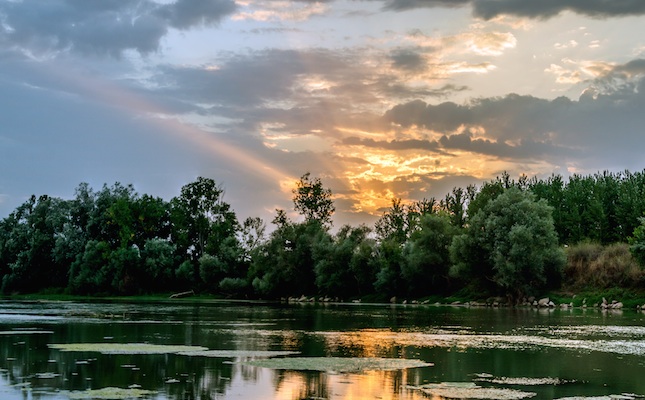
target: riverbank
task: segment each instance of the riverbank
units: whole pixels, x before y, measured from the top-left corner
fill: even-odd
[[[147,295],[125,296],[82,296],[48,292],[28,294],[21,294],[2,296],[6,300],[31,301],[68,301],[91,302],[101,301],[126,302],[202,302],[223,301],[237,303],[298,303],[302,304],[345,303],[419,305],[445,305],[479,307],[518,307],[619,309],[644,310],[645,302],[645,290],[639,289],[612,288],[604,290],[566,291],[556,291],[545,293],[538,297],[530,297],[523,299],[517,304],[511,304],[506,297],[497,297],[475,298],[458,294],[445,297],[439,296],[433,296],[414,299],[399,297],[386,298],[382,296],[368,296],[346,300],[342,299],[334,299],[322,296],[303,296],[296,298],[270,299],[250,299],[230,298],[209,294],[194,293],[184,296],[172,296],[176,293],[163,293]]]

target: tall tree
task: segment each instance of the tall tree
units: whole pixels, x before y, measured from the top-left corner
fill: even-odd
[[[550,208],[545,200],[536,201],[533,194],[513,187],[489,202],[471,218],[466,233],[456,237],[451,246],[451,258],[454,264],[452,274],[478,285],[480,289],[492,292],[502,292],[516,298],[560,283],[561,273],[565,260],[563,249],[559,247]]]
[[[332,224],[332,216],[335,210],[332,198],[332,190],[324,187],[320,178],[312,178],[308,171],[301,177],[292,191],[295,210],[305,217],[305,221],[317,221],[323,226],[329,228]]]
[[[237,231],[237,220],[229,204],[223,201],[224,190],[212,179],[199,176],[196,181],[183,186],[179,196],[172,199],[173,242],[177,245],[178,250],[190,255],[195,262],[207,251],[207,246],[214,248],[226,238]]]

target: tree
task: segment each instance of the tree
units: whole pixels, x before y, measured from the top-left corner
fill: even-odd
[[[345,224],[334,237],[324,235],[315,246],[315,252],[314,256],[317,261],[315,267],[315,282],[320,293],[326,295],[343,299],[358,295],[364,295],[372,292],[376,273],[371,262],[374,250],[374,241],[368,237],[371,230],[364,225],[354,228]]]
[[[451,258],[454,264],[451,272],[454,276],[470,281],[481,289],[490,292],[502,292],[516,299],[524,295],[560,283],[561,272],[566,260],[563,249],[559,247],[550,208],[545,200],[536,201],[532,193],[512,187],[488,203],[470,219],[468,228],[465,234],[455,237],[451,246]]]
[[[406,240],[410,230],[409,227],[408,213],[400,198],[392,198],[392,204],[376,222],[375,227],[376,234],[380,241],[391,240],[397,243],[404,243]]]
[[[327,228],[333,224],[331,218],[335,210],[333,203],[331,189],[324,188],[320,178],[311,178],[310,173],[306,172],[296,184],[296,188],[292,189],[295,210],[305,217],[305,221],[317,221],[323,226]]]
[[[278,227],[271,235],[268,241],[259,246],[253,253],[249,274],[249,278],[256,293],[262,296],[267,296],[273,298],[314,294],[316,289],[314,267],[317,262],[314,253],[315,245],[324,241],[329,234],[325,228],[316,220],[299,223],[290,222]]]
[[[453,238],[457,232],[457,228],[451,225],[450,217],[447,213],[424,215],[420,221],[420,227],[411,236],[404,249],[404,261],[401,267],[401,274],[409,295],[414,296],[435,293],[447,293],[448,287],[448,272],[450,264],[450,247]]]
[[[193,260],[197,260],[205,253],[214,224],[223,223],[231,224],[232,219],[230,205],[222,200],[224,192],[213,179],[198,177],[196,181],[183,186],[179,197],[172,198],[172,220],[174,225],[173,242],[177,244],[179,250],[185,251],[192,255]],[[224,231],[229,230],[228,226]]]
[[[44,195],[37,198],[33,196],[19,207],[3,223],[3,239],[0,239],[0,261],[4,264],[2,290],[6,292],[35,292],[47,287],[62,289],[66,286],[67,278],[67,265],[59,262],[53,255],[57,240],[69,216],[67,203],[62,200]],[[47,279],[42,278],[47,275]]]
[[[262,219],[258,217],[249,217],[243,221],[241,229],[238,233],[238,239],[243,252],[243,257],[244,261],[249,262],[251,259],[251,255],[256,248],[262,243],[264,242],[265,238],[266,225]]]
[[[636,227],[633,233],[633,236],[629,238],[630,251],[634,257],[638,262],[641,266],[645,266],[645,217],[639,218],[640,225]]]

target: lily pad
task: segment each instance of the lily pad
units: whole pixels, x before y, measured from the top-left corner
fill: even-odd
[[[282,358],[255,360],[244,362],[244,364],[259,367],[287,370],[302,370],[332,372],[347,372],[378,371],[396,370],[410,368],[433,366],[434,364],[412,359],[376,358],[350,358],[328,357],[302,357],[300,358]]]
[[[263,358],[295,355],[300,354],[300,352],[288,351],[264,351],[242,350],[207,350],[203,351],[185,351],[177,353],[178,354],[188,356],[198,356],[218,358]]]
[[[138,389],[126,389],[114,387],[107,387],[102,389],[79,391],[74,391],[67,393],[68,399],[128,399],[139,398],[158,393],[153,391]]]
[[[201,346],[169,345],[158,345],[142,343],[70,343],[68,344],[48,344],[50,348],[68,352],[99,352],[103,354],[164,354],[197,351],[204,351],[209,349]]]
[[[534,397],[536,393],[530,392],[526,392],[513,389],[506,389],[482,387],[468,382],[464,383],[460,382],[445,382],[443,383],[428,384],[420,386],[408,386],[409,389],[418,390],[429,396],[453,399],[484,399],[507,400],[517,400]]]

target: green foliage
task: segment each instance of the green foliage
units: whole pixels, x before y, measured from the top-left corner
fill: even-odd
[[[318,221],[313,220],[300,223],[286,223],[274,231],[267,242],[260,246],[254,253],[249,272],[253,287],[259,295],[275,298],[282,296],[299,296],[303,294],[310,294],[315,292],[315,279],[314,266],[316,262],[314,255],[314,246],[318,243],[328,240],[329,233]]]
[[[418,296],[428,293],[447,293],[449,288],[448,273],[450,262],[450,246],[454,237],[458,230],[455,226],[451,225],[451,217],[446,213],[425,215],[421,217],[419,227],[411,236],[404,249],[404,260],[401,266],[401,275],[409,295]]]
[[[295,210],[304,215],[304,222],[292,223],[285,210],[277,210],[274,232],[266,239],[264,222],[259,218],[248,218],[240,225],[230,205],[223,201],[223,189],[211,179],[201,177],[181,188],[180,195],[170,201],[136,193],[132,185],[113,184],[95,191],[86,183],[80,183],[71,201],[45,196],[33,196],[0,222],[0,275],[3,293],[27,293],[44,290],[88,295],[155,293],[190,289],[233,296],[279,297],[321,294],[332,297],[386,299],[394,295],[423,298],[440,295],[519,294],[558,286],[563,255],[556,242],[569,245],[564,288],[610,288],[616,285],[635,289],[642,285],[642,273],[635,260],[645,265],[645,172],[625,173],[604,172],[588,176],[573,175],[567,182],[558,174],[545,179],[521,177],[515,182],[507,173],[478,187],[455,188],[439,202],[432,198],[406,204],[395,198],[373,228],[343,226],[333,237],[329,232],[334,207],[331,190],[324,188],[320,179],[304,174],[292,192]],[[630,247],[623,245],[607,246],[629,240]]]
[[[219,285],[219,289],[225,294],[229,296],[240,296],[248,292],[249,284],[247,280],[242,278],[237,278],[225,277],[220,281]]]
[[[293,199],[295,210],[304,216],[306,222],[316,221],[323,226],[328,227],[332,224],[331,218],[335,210],[332,199],[332,190],[323,187],[322,182],[319,178],[311,178],[309,171],[300,178],[292,192],[294,196]]]
[[[405,294],[406,290],[403,281],[401,271],[401,267],[404,261],[403,249],[403,245],[394,240],[385,240],[380,242],[376,250],[375,256],[373,260],[374,267],[377,272],[374,287],[377,293],[385,294],[387,297]]]
[[[634,229],[633,235],[629,239],[630,250],[632,254],[641,266],[645,266],[645,218],[639,217],[640,225]]]
[[[536,201],[533,195],[512,186],[489,202],[470,219],[470,223],[466,233],[457,237],[451,247],[451,257],[455,265],[452,272],[455,276],[465,279],[471,279],[485,290],[492,291],[496,290],[516,297],[558,284],[558,279],[565,261],[563,250],[559,248],[551,214],[551,209],[544,200]]]
[[[365,226],[355,228],[345,225],[340,230],[335,237],[327,236],[322,236],[321,241],[316,244],[314,249],[316,262],[315,267],[315,282],[319,293],[333,297],[345,299],[373,291],[372,285],[376,274],[371,260],[373,256],[374,240],[367,238],[371,230]]]
[[[227,237],[234,235],[238,228],[237,219],[229,204],[222,200],[224,192],[213,179],[198,177],[196,181],[183,186],[179,197],[171,199],[173,228],[172,237],[177,246],[179,252],[183,254],[190,254],[194,260],[198,260],[205,252],[217,253],[220,245]]]
[[[177,283],[182,287],[193,287],[196,280],[196,275],[195,268],[193,264],[190,260],[186,260],[181,263],[177,269],[175,274],[178,281]]]
[[[176,246],[164,239],[154,238],[146,241],[144,247],[141,251],[141,259],[143,260],[144,276],[145,282],[148,282],[147,286],[150,292],[161,292],[174,289],[174,272],[177,265]]]

